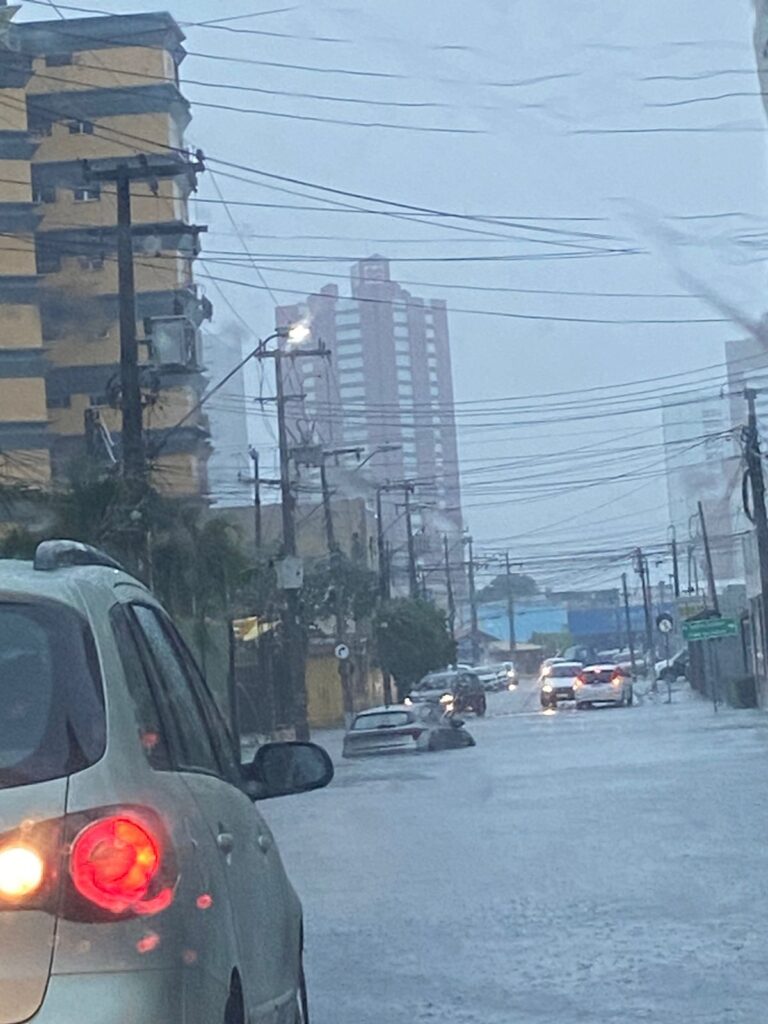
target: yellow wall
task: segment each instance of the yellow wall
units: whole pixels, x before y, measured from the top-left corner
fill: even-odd
[[[118,271],[115,253],[107,256],[103,267],[97,270],[83,269],[77,257],[63,259],[61,272],[47,275],[48,286],[63,289],[71,295],[85,297],[118,294]],[[183,259],[173,259],[171,253],[165,253],[158,257],[137,257],[135,261],[135,286],[137,292],[173,290],[184,287],[191,281]],[[2,236],[0,239],[0,274],[12,272],[3,270]]]
[[[50,342],[47,347],[49,363],[54,366],[83,366],[112,365],[119,362],[120,354],[119,329],[116,323],[110,326],[109,336],[104,339],[85,338],[81,336],[69,336]]]
[[[172,57],[166,51],[148,47],[127,47],[75,52],[72,65],[48,68],[43,57],[35,59],[33,65],[35,76],[29,81],[28,90],[32,94],[65,92],[81,89],[103,89],[160,84],[164,81],[174,81],[174,65]]]
[[[41,330],[39,311],[36,306],[3,304],[0,308],[0,349],[33,348],[42,347]]]
[[[31,202],[32,197],[31,180],[31,166],[28,160],[0,160],[0,202],[26,203]]]
[[[26,93],[24,89],[10,88],[0,89],[0,131],[27,131],[28,124],[27,115]]]
[[[18,449],[0,453],[0,484],[44,485],[49,482],[51,478],[50,456],[48,451],[43,449],[31,450]]]
[[[181,454],[163,455],[154,461],[155,469],[152,475],[152,483],[163,495],[180,497],[200,495],[205,485],[205,461],[195,455]]]
[[[70,134],[67,124],[62,121],[53,122],[51,135],[43,137],[33,159],[35,163],[78,160],[131,155],[137,151],[167,153],[169,146],[177,147],[180,143],[176,121],[166,112],[94,118],[96,129],[94,135]]]
[[[30,235],[0,235],[0,276],[36,275],[35,245],[34,240]]]
[[[0,422],[46,422],[47,417],[45,386],[42,378],[0,378]]]
[[[42,214],[41,230],[45,231],[59,228],[103,226],[114,227],[117,221],[117,207],[114,185],[103,184],[101,197],[99,201],[75,202],[73,190],[62,186],[57,186],[57,202],[53,204],[42,204],[37,211]],[[154,195],[147,184],[135,183],[132,187],[132,217],[134,224],[162,222],[187,219],[187,205],[177,184],[171,180],[159,181],[158,196]]]
[[[337,659],[332,655],[324,655],[310,654],[307,660],[306,673],[306,684],[308,700],[308,715],[310,726],[317,728],[338,726],[344,723],[343,701]]]

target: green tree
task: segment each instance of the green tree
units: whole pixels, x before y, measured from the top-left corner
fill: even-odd
[[[306,571],[302,599],[305,623],[309,626],[334,616],[339,602],[343,618],[358,623],[370,618],[375,610],[378,594],[378,575],[359,562],[347,557],[343,552],[336,552],[332,558],[316,562]]]
[[[507,588],[508,584],[506,574],[497,575],[487,586],[478,591],[478,602],[489,602],[506,600],[508,592]],[[509,578],[514,597],[519,598],[535,596],[539,591],[536,581],[528,575],[512,573]]]
[[[378,653],[382,668],[390,672],[396,682],[401,700],[407,694],[412,686],[427,672],[441,668],[454,662],[456,657],[456,645],[450,634],[445,614],[426,601],[403,598],[385,603],[377,614],[374,627]]]

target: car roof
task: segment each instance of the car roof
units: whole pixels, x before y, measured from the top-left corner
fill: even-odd
[[[413,709],[413,705],[395,704],[373,707],[357,713],[355,717],[360,718],[365,716],[390,712],[411,712]]]
[[[621,667],[615,663],[611,662],[612,663],[600,663],[584,666],[583,671],[603,671],[614,670]]]
[[[547,667],[554,668],[576,668],[580,670],[582,669],[583,665],[581,662],[575,661],[562,661],[558,661]]]
[[[84,590],[113,592],[116,586],[126,583],[145,591],[143,584],[122,570],[100,565],[70,566],[49,570],[35,569],[32,562],[12,559],[0,559],[0,595],[57,600],[82,610],[84,606]]]

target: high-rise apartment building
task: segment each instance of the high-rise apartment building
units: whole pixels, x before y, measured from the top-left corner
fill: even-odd
[[[449,334],[445,302],[416,298],[391,279],[389,261],[378,255],[357,262],[352,268],[350,297],[341,297],[336,285],[328,285],[302,303],[277,309],[278,326],[304,319],[311,325],[313,345],[324,344],[329,351],[328,357],[298,358],[286,374],[286,389],[304,398],[289,404],[289,427],[297,442],[319,441],[327,446],[363,446],[369,451],[387,447],[370,462],[365,471],[375,482],[410,481],[416,483],[414,520],[418,548],[425,565],[437,556],[441,533],[458,534],[462,527],[460,487]]]
[[[84,449],[87,422],[96,450],[121,447],[116,186],[90,179],[83,161],[99,172],[125,163],[146,170],[145,180],[131,183],[138,336],[144,338],[144,318],[153,318],[153,343],[140,345],[146,438],[156,486],[173,495],[196,495],[205,490],[205,467],[208,451],[203,418],[194,416],[181,430],[169,431],[196,402],[203,383],[198,357],[198,327],[212,310],[195,288],[192,271],[200,229],[188,224],[187,199],[191,186],[190,161],[182,147],[190,112],[179,86],[183,33],[168,14],[145,14],[12,23],[13,10],[0,0],[0,445],[0,480],[43,484],[64,472],[71,457]],[[179,175],[151,182],[152,168],[177,162]]]

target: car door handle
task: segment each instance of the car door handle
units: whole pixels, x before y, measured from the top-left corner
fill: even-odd
[[[272,837],[266,833],[260,833],[257,840],[258,847],[264,854],[268,853],[272,846]]]
[[[226,832],[220,832],[217,836],[216,842],[220,851],[226,855],[230,855],[233,851],[235,846],[235,840],[233,834]]]

